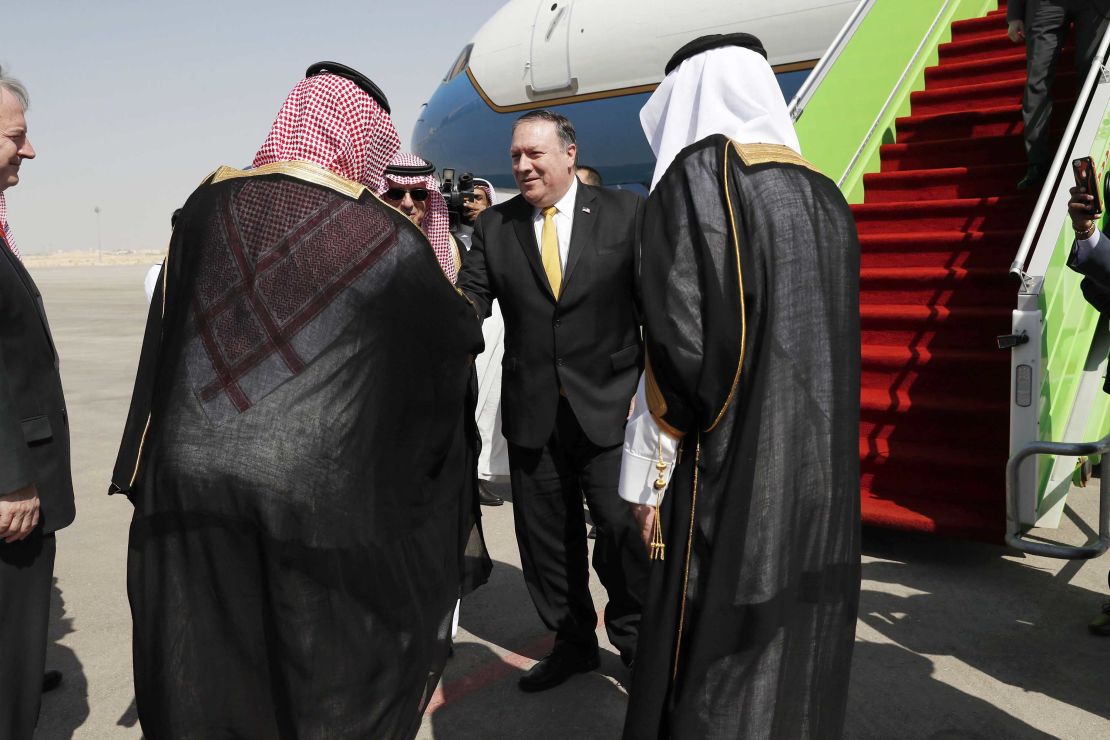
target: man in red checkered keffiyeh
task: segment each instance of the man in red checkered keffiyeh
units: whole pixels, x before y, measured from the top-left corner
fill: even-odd
[[[432,166],[420,157],[409,153],[398,153],[385,170],[385,183],[380,193],[387,203],[402,210],[428,236],[438,261],[447,277],[454,283],[458,273],[457,249],[452,242],[448,210]],[[405,169],[418,170],[424,168],[432,171],[428,174],[405,174]]]
[[[312,66],[288,96],[251,169],[219,168],[189,196],[178,217],[148,319],[132,400],[110,489],[135,503],[128,559],[129,601],[135,626],[132,650],[138,716],[145,736],[173,740],[195,737],[414,738],[449,656],[449,631],[456,600],[483,583],[491,566],[480,535],[475,467],[479,441],[473,428],[472,359],[482,348],[481,327],[469,302],[445,279],[426,238],[405,215],[379,199],[383,172],[399,146],[384,94],[355,70],[323,61]]]
[[[274,162],[300,160],[312,162],[348,179],[362,183],[376,193],[383,189],[382,173],[400,147],[400,141],[390,116],[372,97],[353,82],[336,75],[325,73],[307,77],[296,85],[283,104],[266,140],[255,156],[253,166],[257,168]]]

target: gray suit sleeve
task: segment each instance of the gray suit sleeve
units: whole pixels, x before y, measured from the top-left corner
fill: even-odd
[[[9,374],[5,361],[5,356],[0,349],[0,495],[11,493],[33,483],[33,464],[28,453],[20,418],[13,401],[8,379]]]
[[[1071,269],[1087,277],[1105,289],[1110,290],[1110,241],[1105,234],[1100,234],[1099,239],[1096,245],[1089,247],[1077,241],[1073,243],[1073,247],[1067,263]]]

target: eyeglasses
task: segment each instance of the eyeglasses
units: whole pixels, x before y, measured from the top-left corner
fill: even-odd
[[[408,190],[401,188],[391,188],[385,192],[384,197],[389,200],[396,201],[400,201],[404,199],[406,193],[410,195],[413,201],[421,202],[427,199],[429,195],[429,191],[425,188],[416,188]]]

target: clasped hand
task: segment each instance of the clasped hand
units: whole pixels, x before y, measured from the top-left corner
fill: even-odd
[[[0,497],[0,539],[7,543],[14,543],[27,537],[39,523],[40,515],[40,504],[36,486],[32,484]]]

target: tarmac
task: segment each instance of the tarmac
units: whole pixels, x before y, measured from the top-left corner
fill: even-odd
[[[863,582],[846,733],[849,738],[1110,738],[1110,638],[1089,636],[1086,626],[1107,596],[1108,556],[1080,563],[1023,556],[1002,547],[888,531],[864,531]],[[134,698],[130,654],[130,619],[125,586],[126,546],[132,507],[124,498],[105,495],[129,401],[146,313],[143,279],[148,265],[31,268],[43,295],[62,362],[62,374],[71,421],[77,512],[76,523],[59,533],[47,667],[63,671],[63,686],[44,697],[37,739],[141,738]],[[483,509],[488,546],[496,564],[490,582],[463,601],[457,648],[423,722],[419,737],[458,740],[618,738],[623,724],[628,676],[600,628],[602,667],[545,693],[524,694],[515,681],[549,646],[551,641],[530,603],[521,575],[510,505]],[[1063,527],[1045,534],[1064,542],[1084,542],[1097,515],[1097,483],[1072,493]],[[605,604],[597,578],[590,580],[598,610]]]

